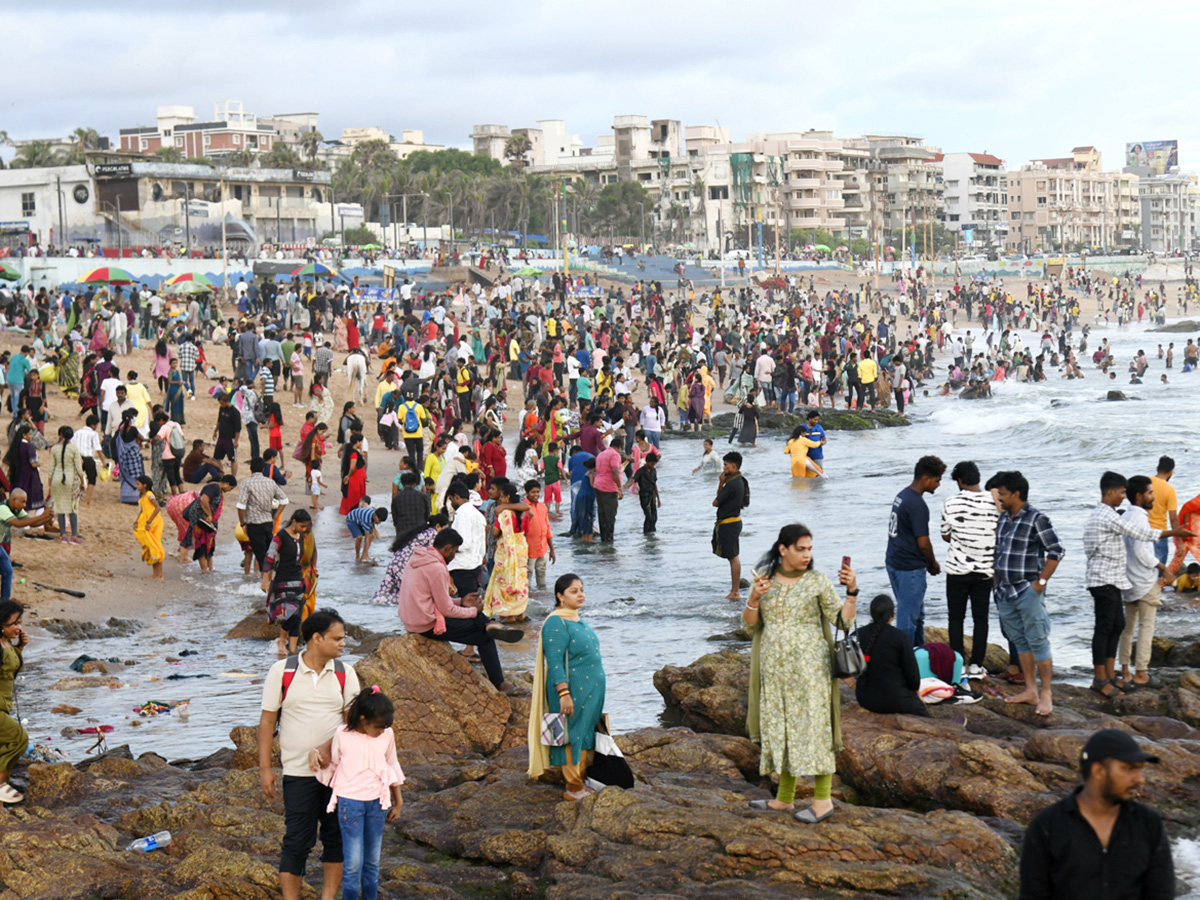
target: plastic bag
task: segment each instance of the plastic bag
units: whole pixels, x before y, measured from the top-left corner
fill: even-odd
[[[113,466],[108,465],[102,465],[97,468],[97,477],[98,481],[105,482],[109,481],[111,479]]]

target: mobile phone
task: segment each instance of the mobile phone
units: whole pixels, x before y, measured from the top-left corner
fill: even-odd
[[[842,568],[849,568],[851,564],[851,557],[847,555],[842,557]]]

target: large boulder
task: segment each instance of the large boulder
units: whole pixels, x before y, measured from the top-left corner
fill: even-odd
[[[678,716],[684,724],[698,732],[715,732],[734,735],[745,735],[749,673],[749,654],[727,650],[704,656],[687,666],[666,666],[653,674],[653,682],[671,711]]]
[[[498,691],[446,642],[436,641],[412,634],[383,639],[376,649],[355,667],[362,687],[377,685],[395,704],[394,730],[398,746],[410,750],[418,750],[428,756],[459,756],[491,753],[502,746],[513,710],[508,697]]]

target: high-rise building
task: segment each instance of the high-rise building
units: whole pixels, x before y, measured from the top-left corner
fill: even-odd
[[[938,155],[937,161],[942,167],[945,225],[950,230],[963,232],[965,244],[986,249],[1003,247],[1008,228],[1007,198],[1002,183],[1005,165],[1003,160],[987,153],[958,152]]]

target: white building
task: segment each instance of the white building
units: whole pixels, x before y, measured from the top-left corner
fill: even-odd
[[[959,152],[939,155],[937,161],[942,169],[945,212],[945,226],[951,230],[962,232],[972,245],[984,248],[1003,247],[1008,229],[1007,197],[1002,182],[1005,169],[1005,161],[986,153]]]
[[[339,139],[340,143],[322,147],[317,157],[334,166],[341,160],[349,158],[358,144],[368,141],[384,141],[401,161],[417,151],[438,151],[446,149],[444,145],[434,145],[425,143],[422,130],[411,129],[402,131],[399,139],[390,133],[376,126],[344,128]]]

